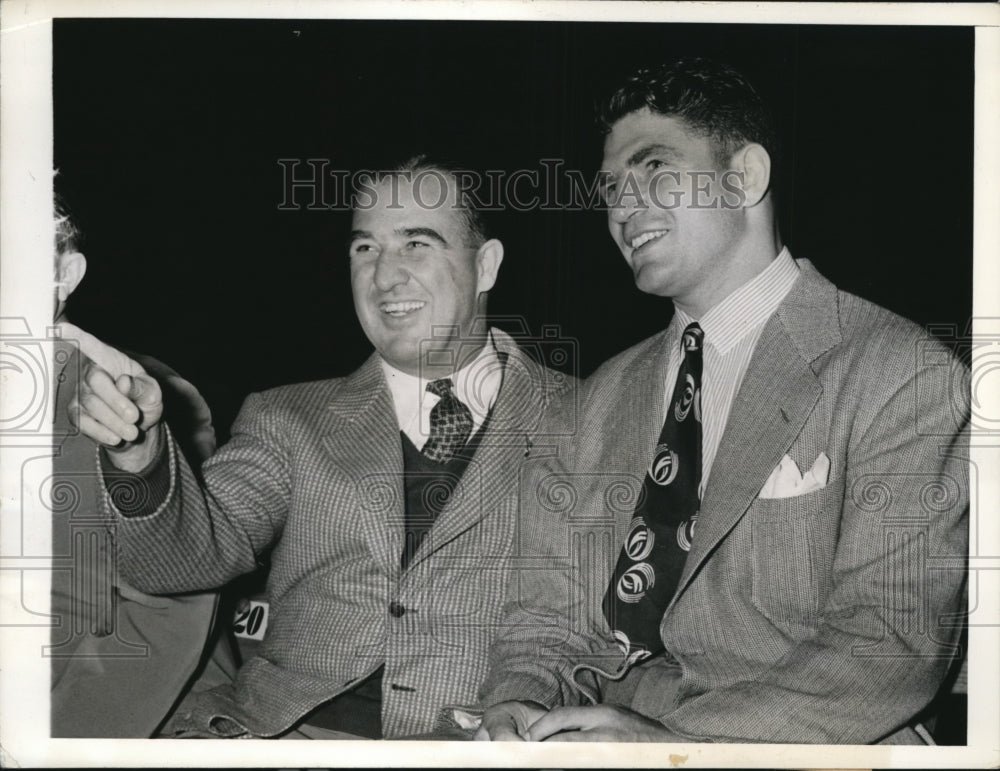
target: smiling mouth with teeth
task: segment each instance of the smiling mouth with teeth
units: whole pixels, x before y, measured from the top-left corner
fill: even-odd
[[[643,233],[635,237],[631,240],[630,245],[633,250],[637,249],[646,243],[654,239],[666,234],[669,230],[657,230]]]
[[[401,317],[419,309],[423,308],[426,303],[422,301],[406,301],[404,302],[386,302],[381,304],[380,308],[382,312],[395,317]]]

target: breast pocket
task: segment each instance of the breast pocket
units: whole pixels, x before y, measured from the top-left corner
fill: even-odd
[[[843,481],[834,481],[822,489],[799,496],[777,499],[757,499],[746,514],[751,526],[752,552],[752,602],[761,613],[774,622],[807,625],[815,624],[822,600],[829,585],[829,574],[835,548],[835,537],[843,503]]]

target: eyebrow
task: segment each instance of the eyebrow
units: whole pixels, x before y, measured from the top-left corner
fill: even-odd
[[[656,154],[663,154],[672,160],[678,160],[682,155],[672,146],[654,143],[640,148],[631,155],[626,162],[626,167],[631,167],[640,164],[650,156]]]
[[[641,147],[629,156],[625,164],[626,169],[635,167],[652,155],[659,154],[665,155],[670,161],[677,161],[682,158],[682,154],[672,146],[658,143],[653,143]],[[618,177],[611,170],[603,169],[600,172],[599,188],[605,192],[611,185],[618,183]]]
[[[394,229],[395,234],[409,238],[417,236],[423,236],[434,240],[447,247],[449,243],[446,238],[433,228],[425,227],[408,227]],[[364,230],[352,230],[349,237],[349,241],[352,242],[358,239],[374,239],[373,235],[370,231]]]
[[[449,246],[447,239],[437,231],[432,228],[424,227],[413,227],[411,228],[402,228],[395,231],[396,233],[407,237],[422,236],[438,241],[442,246]]]

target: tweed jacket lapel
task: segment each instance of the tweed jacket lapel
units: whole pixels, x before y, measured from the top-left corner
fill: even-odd
[[[411,562],[411,569],[495,510],[498,502],[505,500],[518,483],[520,463],[527,451],[543,408],[544,378],[552,376],[520,350],[512,338],[494,327],[492,334],[499,355],[504,364],[504,373],[501,388],[491,413],[486,434],[448,502]]]
[[[798,260],[802,273],[776,312],[767,322],[755,349],[746,374],[734,401],[702,501],[698,532],[687,559],[674,600],[683,592],[702,563],[745,513],[802,428],[818,401],[823,389],[811,366],[811,362],[840,342],[836,287],[820,275],[807,260]]]
[[[665,331],[648,340],[643,351],[630,362],[622,377],[624,388],[613,395],[613,402],[595,393],[593,401],[608,403],[608,409],[625,416],[619,425],[630,427],[628,431],[616,431],[605,439],[607,449],[601,449],[604,456],[601,465],[606,468],[635,471],[641,480],[646,474],[662,429],[666,383],[663,374],[667,368],[667,335]],[[586,427],[581,434],[588,435]]]
[[[403,544],[404,492],[402,474],[403,465],[401,439],[391,395],[385,380],[379,355],[374,352],[360,368],[344,379],[335,393],[329,409],[335,418],[323,440],[328,448],[337,448],[337,456],[346,459],[341,462],[356,487],[362,531],[377,561],[388,575],[398,575]],[[350,449],[349,453],[342,452],[345,447]]]

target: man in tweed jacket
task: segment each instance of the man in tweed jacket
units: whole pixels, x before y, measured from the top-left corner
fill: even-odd
[[[353,295],[360,322],[377,351],[349,377],[289,386],[249,396],[234,426],[232,439],[203,466],[205,485],[200,488],[167,432],[155,425],[155,397],[142,373],[132,368],[130,405],[107,385],[131,366],[110,352],[95,352],[103,366],[89,371],[90,400],[83,400],[82,428],[100,443],[127,440],[126,451],[109,455],[116,467],[141,473],[121,475],[104,459],[109,521],[115,526],[122,573],[147,592],[183,592],[218,586],[255,568],[262,554],[273,546],[268,584],[271,617],[262,650],[242,667],[233,685],[202,695],[168,727],[177,736],[270,737],[286,733],[319,738],[343,734],[394,737],[430,732],[443,705],[471,701],[486,672],[487,649],[496,633],[511,551],[518,465],[535,442],[538,420],[550,396],[566,387],[568,378],[536,364],[503,332],[483,326],[487,294],[494,282],[504,253],[500,241],[486,238],[479,214],[458,202],[454,175],[418,159],[404,166],[395,178],[372,182],[372,206],[355,210],[350,251]],[[415,474],[409,465],[428,436],[428,412],[444,401],[424,392],[428,381],[447,377],[476,422],[464,470],[445,464],[440,475],[426,459]],[[436,502],[437,519],[422,532],[412,524],[413,510]],[[435,178],[447,185],[448,206],[428,207],[421,202],[442,200],[432,189]],[[376,720],[358,728],[353,721],[375,701]],[[133,419],[147,435],[142,443],[128,427]],[[413,485],[432,477],[415,502]],[[408,175],[425,174],[420,190]]]
[[[610,100],[605,117],[609,228],[642,290],[674,299],[675,317],[665,331],[607,362],[585,382],[571,417],[580,430],[560,443],[556,457],[534,459],[524,471],[523,500],[504,634],[491,652],[491,671],[480,695],[485,711],[477,739],[834,743],[919,743],[917,720],[937,692],[956,654],[967,548],[969,379],[966,369],[915,325],[867,301],[838,290],[805,260],[794,261],[778,239],[769,184],[773,142],[766,112],[749,83],[729,68],[696,59],[638,73]],[[663,647],[627,657],[601,606],[625,542],[644,554],[634,519],[666,413],[684,407],[671,396],[681,357],[681,331],[694,321],[704,331],[704,373],[693,403],[703,439],[697,524],[677,531],[682,569],[670,594],[650,615]],[[546,420],[554,432],[565,419],[557,402]]]

